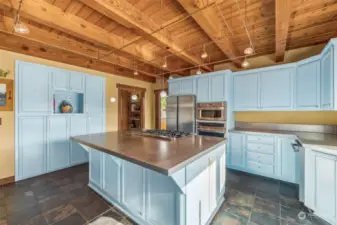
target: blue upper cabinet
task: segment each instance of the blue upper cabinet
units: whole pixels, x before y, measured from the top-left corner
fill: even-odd
[[[187,94],[185,95],[191,94],[195,94],[195,80],[193,77],[191,78],[181,80],[181,88],[180,93],[183,94]]]
[[[278,69],[266,71],[261,73],[260,78],[260,106],[262,110],[290,110],[293,106],[293,74],[294,68],[281,68],[283,69]]]
[[[333,47],[329,47],[323,54],[321,58],[321,109],[324,110],[332,110],[334,107],[334,95],[333,97],[334,89],[333,91],[334,86],[333,81],[334,83],[334,51]]]
[[[70,71],[57,68],[53,68],[52,70],[53,78],[53,89],[56,90],[68,91],[69,89],[69,83],[70,75]]]
[[[17,61],[18,81],[17,83],[18,85],[17,91],[18,95],[18,114],[47,114],[52,112],[52,106],[51,83],[51,76],[50,69],[45,66],[19,61]]]
[[[301,110],[318,110],[320,106],[320,62],[319,57],[315,57],[315,59],[310,61],[306,60],[298,63],[297,70],[295,77],[295,101],[296,109]]]
[[[86,112],[90,114],[100,114],[104,113],[105,109],[105,96],[104,98],[105,92],[105,80],[103,77],[95,76],[86,76],[86,98],[85,96],[86,102]]]
[[[226,83],[226,75],[220,74],[218,75],[214,75],[210,76],[211,96],[211,101],[220,101],[218,102],[226,101],[226,90],[227,92]]]
[[[205,76],[203,77],[198,77],[196,78],[197,90],[196,94],[197,98],[197,102],[206,102],[210,101],[210,78],[209,76]]]
[[[235,75],[233,79],[234,91],[233,95],[234,105],[234,110],[237,111],[258,110],[260,105],[259,98],[259,73],[244,73],[246,74],[241,74]]]
[[[74,92],[83,93],[85,90],[85,75],[81,73],[77,72],[71,72],[70,77],[69,85],[70,87],[70,91]]]
[[[179,95],[180,94],[181,86],[181,81],[179,80],[170,80],[169,83],[168,87],[169,95],[171,96],[175,95]]]

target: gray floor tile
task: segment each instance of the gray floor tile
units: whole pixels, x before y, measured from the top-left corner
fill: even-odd
[[[211,225],[245,225],[249,222],[247,220],[236,216],[227,212],[223,211],[222,211],[218,213],[217,214],[214,219]]]
[[[265,212],[259,211],[260,210],[253,209],[251,217],[251,222],[255,223],[259,225],[280,225],[280,219],[277,217],[272,215]]]
[[[254,208],[260,211],[271,214],[278,217],[280,216],[280,204],[272,202],[267,201],[257,197],[255,200],[255,203]]]

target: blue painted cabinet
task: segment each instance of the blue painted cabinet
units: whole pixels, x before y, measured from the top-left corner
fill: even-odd
[[[250,73],[246,74],[235,75],[233,78],[234,92],[233,90],[234,111],[259,110],[258,109],[260,108],[259,81],[259,73]]]
[[[170,80],[169,83],[168,87],[169,95],[171,96],[175,95],[179,95],[181,90],[181,81],[179,80]]]
[[[244,162],[244,156],[246,151],[245,148],[245,136],[244,134],[236,133],[231,133],[229,136],[229,151],[227,164],[232,167],[241,168],[245,167]]]
[[[210,99],[210,80],[209,76],[205,76],[207,77],[197,77],[196,80],[197,90],[196,92],[197,102],[208,102]]]
[[[88,132],[89,134],[100,133],[105,131],[105,116],[103,115],[99,115],[95,116],[88,116]]]
[[[51,74],[49,68],[46,66],[18,61],[17,64],[17,70],[18,80],[17,84],[18,96],[17,100],[18,102],[18,114],[46,114],[51,113],[52,109],[51,81]]]
[[[69,83],[70,75],[70,71],[57,68],[53,68],[52,70],[53,84],[53,89],[55,90],[68,91],[69,89]]]
[[[337,220],[337,155],[327,154],[318,150],[312,149],[306,149],[305,154],[306,159],[305,162],[305,205],[314,211],[317,215],[326,220],[332,224],[336,224]]]
[[[297,67],[297,71],[295,77],[295,101],[296,109],[301,110],[318,110],[320,107],[320,60],[316,60],[308,62],[299,63]]]
[[[89,176],[90,182],[91,182],[99,188],[102,188],[102,179],[103,181],[102,174],[102,169],[103,153],[94,149],[90,149],[89,156]]]
[[[177,219],[178,215],[177,206],[178,208],[177,199],[177,189],[175,185],[171,179],[167,179],[167,176],[165,176],[156,172],[150,171],[147,175],[146,179],[147,187],[147,193],[146,220],[149,224],[156,225],[163,225],[161,224],[170,225],[174,225],[178,224]]]
[[[180,94],[188,95],[191,94],[191,95],[195,94],[195,80],[192,76],[192,78],[186,78],[182,80],[181,81],[181,87]]]
[[[70,116],[70,136],[73,136],[84,135],[88,133],[87,122],[87,117],[83,115],[78,115],[74,116]],[[88,160],[88,153],[81,145],[76,142],[70,141],[71,151],[71,165],[75,165],[87,162]]]
[[[70,89],[70,91],[74,92],[83,93],[85,90],[85,74],[78,72],[71,72],[70,77],[69,83]],[[98,79],[100,79],[99,77]]]
[[[222,74],[218,74],[220,75],[214,75],[210,76],[211,95],[210,97],[211,101],[217,102],[221,102],[226,101],[226,93],[227,89],[226,84],[226,76]]]
[[[85,81],[86,89],[86,95],[85,100],[86,98],[86,112],[89,114],[103,114],[105,110],[105,91],[104,78],[95,76],[86,76],[86,83]]]
[[[299,181],[300,164],[299,159],[299,152],[295,152],[292,147],[292,144],[295,144],[295,140],[291,138],[278,138],[277,141],[277,157],[278,171],[277,176],[279,176],[279,179],[288,182],[294,183],[298,183]]]
[[[334,89],[333,91],[334,86],[333,81],[334,83],[334,49],[331,47],[322,55],[321,60],[321,109],[324,110],[332,110],[334,106],[333,104],[334,102],[334,95],[333,97]]]
[[[48,133],[48,172],[58,170],[69,166],[70,164],[69,138],[68,123],[68,116],[49,116],[47,121]]]
[[[133,214],[140,218],[145,219],[145,169],[135,164],[123,160],[122,165],[122,195],[121,204],[132,211]]]
[[[19,118],[18,123],[18,149],[18,160],[16,164],[17,172],[16,170],[17,179],[19,180],[35,176],[40,175],[46,172],[47,167],[46,162],[46,138],[47,140],[46,132],[46,121],[45,117],[41,116],[24,116]]]
[[[293,108],[293,74],[294,68],[286,68],[282,69],[271,70],[267,72],[262,72],[260,76],[260,105],[261,109],[285,110]]]
[[[122,160],[119,158],[107,154],[103,154],[103,184],[102,188],[105,193],[111,198],[115,201],[119,203],[121,199],[121,168]]]

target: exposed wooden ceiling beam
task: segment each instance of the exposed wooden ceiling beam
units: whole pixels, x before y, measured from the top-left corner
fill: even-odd
[[[201,64],[202,62],[201,58],[193,55],[185,51],[179,44],[172,40],[170,33],[164,29],[160,31],[161,25],[154,21],[143,13],[137,9],[131,4],[124,0],[93,0],[89,1],[85,0],[79,0],[84,4],[90,7],[111,19],[114,20],[128,28],[133,29],[141,36],[153,42],[166,49],[180,58],[189,63],[196,66]],[[212,71],[212,69],[206,65],[202,68],[208,71]],[[155,32],[159,30],[159,32]]]
[[[2,49],[27,55],[64,63],[90,69],[104,72],[115,75],[132,78],[140,80],[147,82],[155,83],[156,79],[154,77],[144,76],[141,75],[136,77],[132,76],[132,71],[125,69],[112,66],[110,63],[99,61],[67,51],[57,48],[41,43],[30,40],[19,36],[8,34],[9,33],[0,32],[0,49]]]
[[[97,48],[88,44],[86,44],[56,33],[48,31],[26,23],[26,25],[30,31],[29,35],[24,34],[20,34],[14,33],[16,35],[28,39],[52,46],[63,50],[68,51],[91,58],[94,60],[97,60],[100,54],[107,54],[109,53],[101,49],[101,51]],[[101,61],[112,64],[116,66],[131,70],[135,69],[133,60],[123,57],[116,55],[110,55],[100,60]],[[0,31],[7,33],[12,34],[14,21],[12,18],[4,16],[2,19],[3,23],[3,26],[0,26]],[[160,77],[155,74],[155,68],[147,65],[142,64],[138,64],[137,69],[139,72],[145,75],[155,77]]]
[[[79,17],[63,11],[59,8],[43,0],[26,0],[22,2],[21,13],[21,17],[23,17],[69,34],[79,38],[93,43],[98,46],[110,49],[118,49],[124,45],[123,40],[121,37],[107,31]],[[133,44],[116,53],[126,57],[132,58],[136,57],[137,59],[156,67],[162,69],[160,62],[149,62],[156,60],[157,56],[152,52],[140,47],[135,44]],[[15,0],[0,0],[0,9],[8,11],[17,10],[19,1]],[[181,69],[172,64],[172,69],[170,66],[170,70]]]
[[[194,19],[205,32],[215,43],[223,52],[229,58],[233,60],[231,60],[237,67],[241,67],[242,59],[235,58],[241,55],[240,54],[232,42],[230,38],[226,37],[223,37],[222,33],[223,27],[223,23],[217,13],[214,7],[206,7],[208,1],[202,0],[197,1],[197,5],[194,0],[177,0],[183,7],[188,13],[192,14],[193,19]],[[193,13],[197,10],[201,10],[198,13]]]
[[[275,30],[276,34],[276,38],[275,43],[276,43],[275,50],[275,58],[276,62],[280,62],[284,60],[284,56],[287,44],[288,31],[289,27],[291,10],[291,1],[289,0],[275,0],[275,14],[276,20],[275,18],[276,23]]]

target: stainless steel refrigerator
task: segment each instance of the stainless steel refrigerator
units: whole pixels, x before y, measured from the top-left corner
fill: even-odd
[[[167,117],[167,130],[177,131],[190,132],[195,133],[196,131],[196,121],[195,96],[190,95],[192,96],[173,96],[167,97],[166,115]]]

